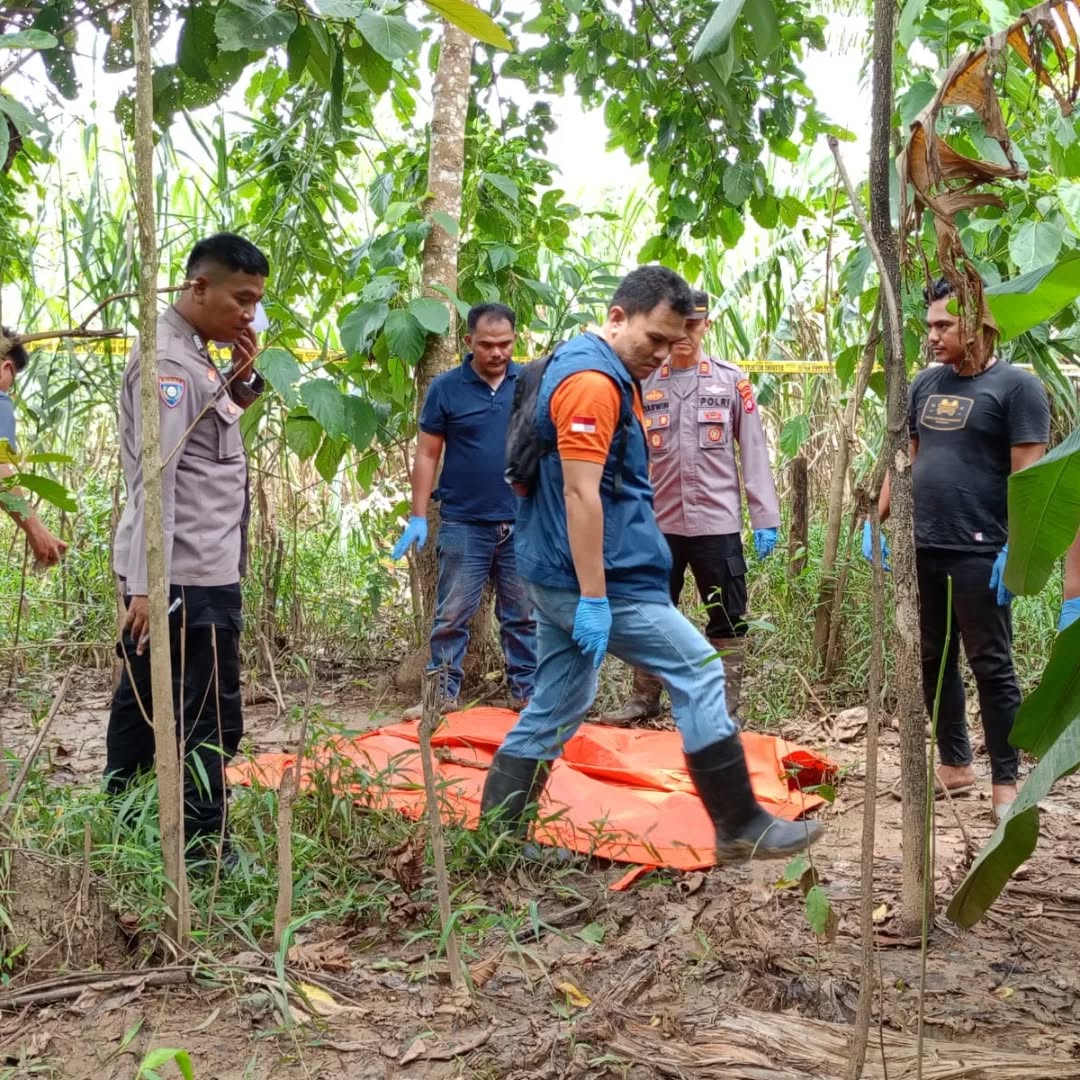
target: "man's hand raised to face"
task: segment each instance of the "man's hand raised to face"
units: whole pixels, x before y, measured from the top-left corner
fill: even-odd
[[[249,327],[241,331],[232,347],[232,367],[236,381],[247,382],[252,376],[254,361],[260,350],[255,332]]]

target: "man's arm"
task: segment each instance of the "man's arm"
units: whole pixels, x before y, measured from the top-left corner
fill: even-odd
[[[1064,600],[1069,600],[1080,598],[1080,533],[1066,553],[1064,568]]]
[[[751,527],[755,529],[778,528],[781,522],[781,515],[772,472],[768,446],[758,407],[747,413],[740,397],[736,397],[736,403],[733,407],[733,430],[739,446],[739,458],[743,484],[749,511]]]
[[[24,532],[36,562],[42,566],[52,566],[59,562],[69,546],[65,542],[54,536],[32,510],[27,515],[5,506],[5,510],[18,527]],[[5,462],[0,464],[0,479],[6,479],[16,474],[16,470],[9,464]],[[10,494],[27,501],[27,493],[18,487],[11,487],[6,489]]]
[[[185,369],[166,360],[159,360],[158,371],[183,381],[184,389],[179,403],[172,407],[166,403],[159,383],[160,452],[164,465],[161,476],[164,555],[167,587],[171,582],[171,564],[175,523],[175,495],[177,470],[184,451],[183,443],[190,429],[200,416],[201,405],[192,380]],[[138,656],[145,652],[144,638],[149,632],[148,579],[146,551],[144,490],[142,472],[142,426],[139,370],[136,366],[130,377],[131,415],[134,454],[138,463],[134,483],[129,493],[133,509],[134,526],[131,539],[130,560],[126,575],[126,587],[131,597],[124,625],[135,641]]]
[[[1037,443],[1024,443],[1011,446],[1011,472],[1015,473],[1035,463],[1044,456],[1047,444],[1043,442]]]
[[[887,469],[885,475],[878,502],[879,522],[883,524],[889,516],[891,511],[891,470]],[[909,460],[913,463],[917,455],[919,444],[918,437],[911,437],[909,443]]]
[[[557,445],[563,471],[563,490],[571,555],[582,597],[598,598],[606,596],[603,541],[604,517],[600,491],[601,478],[620,419],[622,400],[620,389],[607,375],[592,370],[569,376],[552,395],[550,413],[557,435]]]
[[[564,460],[563,464],[564,494],[570,550],[581,594],[587,597],[606,597],[606,581],[604,569],[603,535],[604,521],[603,508],[600,496],[600,484],[604,466],[593,462],[578,460]]]
[[[411,486],[411,516],[416,517],[426,517],[438,467],[445,443],[444,435],[420,431],[414,459]]]

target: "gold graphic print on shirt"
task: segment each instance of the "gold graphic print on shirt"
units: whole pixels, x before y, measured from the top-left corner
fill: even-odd
[[[936,394],[929,396],[925,403],[920,420],[920,425],[929,429],[942,431],[959,430],[965,427],[974,403],[973,398]]]

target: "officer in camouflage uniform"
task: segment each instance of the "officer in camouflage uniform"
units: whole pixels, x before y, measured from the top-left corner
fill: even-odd
[[[678,605],[688,566],[708,611],[706,635],[721,656],[726,678],[726,697],[729,714],[737,720],[741,689],[747,596],[743,547],[740,471],[748,502],[757,558],[767,557],[777,542],[780,514],[765,435],[749,379],[735,364],[704,354],[701,343],[709,325],[709,297],[704,291],[694,291],[695,317],[686,321],[686,337],[672,348],[670,359],[642,383],[655,513],[672,553],[671,598]],[[600,718],[604,722],[625,726],[660,714],[661,681],[635,669],[632,696],[622,709]]]

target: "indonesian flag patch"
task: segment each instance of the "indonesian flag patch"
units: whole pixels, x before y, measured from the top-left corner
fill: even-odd
[[[161,375],[159,379],[159,398],[170,409],[176,408],[182,402],[186,389],[186,384],[184,379],[180,377]]]
[[[572,433],[594,434],[597,429],[595,417],[583,416],[572,416],[571,421],[570,429]]]

